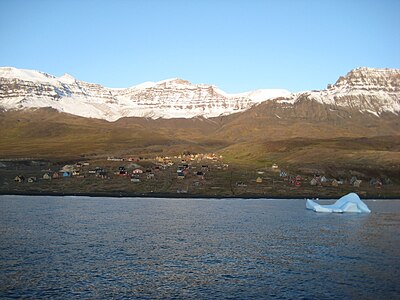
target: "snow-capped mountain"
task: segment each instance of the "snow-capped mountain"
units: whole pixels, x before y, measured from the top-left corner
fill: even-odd
[[[352,70],[345,76],[340,77],[334,85],[328,85],[327,89],[318,91],[309,91],[300,93],[292,94],[288,97],[284,97],[276,101],[279,103],[292,104],[307,100],[338,107],[345,108],[349,108],[379,116],[386,112],[393,113],[398,115],[400,111],[400,69],[379,69],[362,67]]]
[[[104,119],[114,121],[122,117],[134,116],[139,117],[162,118],[190,118],[198,116],[213,117],[230,114],[246,110],[256,104],[272,98],[290,96],[289,91],[278,89],[259,90],[251,92],[236,94],[227,94],[213,85],[201,84],[192,84],[187,81],[175,78],[158,82],[148,82],[124,89],[107,88],[97,84],[80,81],[68,74],[57,77],[38,71],[18,69],[10,67],[1,67],[0,72],[0,107],[7,110],[47,107],[51,107],[59,111],[85,117]]]
[[[212,85],[202,84],[192,84],[187,81],[175,78],[156,82],[147,82],[128,88],[117,89],[113,88],[107,88],[97,84],[80,81],[68,74],[58,77],[37,71],[18,69],[10,67],[1,67],[0,72],[0,108],[7,110],[19,110],[29,108],[51,107],[59,111],[85,117],[104,119],[114,121],[122,117],[177,118],[191,118],[199,116],[210,118],[244,111],[255,105],[268,100],[285,109],[290,109],[293,105],[307,101],[315,102],[333,107],[337,107],[354,110],[379,116],[383,113],[389,112],[397,115],[400,111],[400,69],[391,69],[358,68],[351,71],[345,76],[339,78],[336,83],[321,91],[309,91],[292,94],[286,90],[280,89],[268,89],[236,94],[228,94]]]

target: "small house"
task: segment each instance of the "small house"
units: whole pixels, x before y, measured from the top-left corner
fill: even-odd
[[[322,176],[320,179],[321,183],[325,183],[329,180],[324,176]]]
[[[148,173],[147,175],[147,179],[153,179],[155,177],[154,173]]]
[[[285,178],[289,175],[284,171],[281,171],[279,176]]]
[[[49,173],[45,173],[43,176],[43,179],[46,180],[50,180],[51,178],[50,174]]]
[[[201,179],[204,179],[204,173],[201,171],[197,171],[199,172],[196,172],[197,177]]]
[[[392,184],[392,182],[390,178],[384,178],[382,181],[383,184],[388,185]]]
[[[61,172],[72,172],[75,168],[75,166],[73,165],[64,165],[60,171]]]
[[[312,178],[314,179],[311,179],[310,184],[312,186],[316,186],[318,184],[318,180],[317,182],[316,178]]]
[[[380,180],[377,180],[375,184],[375,188],[377,189],[381,189],[383,184],[382,183]]]
[[[295,176],[297,177],[292,177],[289,179],[289,183],[293,185],[298,187],[301,186],[301,181],[304,179],[299,175]]]
[[[358,180],[356,176],[354,176],[350,179],[350,183],[349,181],[350,185],[354,185],[355,181],[357,181]]]
[[[72,172],[72,176],[80,176],[80,171],[79,170],[75,170]]]
[[[108,177],[106,172],[104,171],[100,171],[102,172],[98,172],[96,175],[97,178],[105,179],[109,179],[109,177]]]
[[[144,171],[140,169],[136,169],[131,172],[134,174],[142,174],[143,172]]]
[[[24,181],[25,180],[24,176],[20,175],[19,175],[15,177],[14,180],[16,182],[20,183]]]
[[[107,160],[110,161],[124,161],[124,159],[120,157],[108,157]]]
[[[37,178],[35,177],[29,177],[28,180],[29,183],[33,183],[37,181]]]
[[[60,176],[58,172],[54,172],[52,175],[53,180],[54,179],[58,179]]]
[[[71,172],[64,171],[66,172],[63,172],[62,176],[65,177],[71,177]]]
[[[177,178],[180,179],[184,179],[185,177],[184,173],[182,172],[177,172]]]
[[[353,184],[354,187],[360,187],[360,186],[362,182],[362,180],[355,180]]]
[[[132,179],[131,177],[131,182],[135,183],[139,183],[140,181],[140,179],[135,177],[133,177]]]
[[[338,187],[339,183],[336,179],[334,179],[331,184],[333,187]]]
[[[97,174],[101,174],[102,173],[106,171],[104,169],[100,167],[96,167],[95,169],[95,173]]]
[[[271,168],[274,170],[280,169],[279,168],[277,164],[273,164]]]
[[[256,183],[262,183],[263,179],[260,177],[259,176],[256,180]]]

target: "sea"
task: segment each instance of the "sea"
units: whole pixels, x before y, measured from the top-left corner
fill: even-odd
[[[10,196],[0,196],[0,298],[63,299],[400,299],[400,200],[365,200],[372,212],[368,214],[349,213],[345,214],[316,213],[305,208],[305,200],[273,199],[179,199]],[[319,201],[326,204],[334,201]]]

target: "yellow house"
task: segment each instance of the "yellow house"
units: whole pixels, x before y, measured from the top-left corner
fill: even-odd
[[[19,182],[20,183],[24,181],[24,177],[20,175],[19,175],[15,177],[14,180],[15,182]]]
[[[257,183],[262,183],[262,181],[263,181],[261,177],[258,177],[256,180]]]

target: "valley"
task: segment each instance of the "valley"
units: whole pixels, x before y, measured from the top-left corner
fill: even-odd
[[[291,129],[284,121],[276,122],[266,120],[257,122],[251,116],[246,123],[240,115],[242,126],[235,130],[238,120],[232,117],[209,119],[157,119],[128,118],[113,122],[79,117],[57,112],[51,109],[1,113],[0,172],[0,193],[115,195],[136,195],[178,197],[182,196],[189,197],[335,197],[355,189],[349,182],[355,175],[363,184],[355,190],[367,197],[383,198],[400,196],[400,137],[390,130],[388,136],[362,136],[362,127],[342,134],[345,127],[333,126],[329,131],[331,138],[321,129],[320,138],[313,138],[312,130],[308,126],[318,128],[317,124],[291,121]],[[104,169],[108,179],[100,179],[88,173],[87,167],[79,176],[49,180],[42,180],[43,174],[59,172],[65,164],[75,164],[86,160],[92,166]],[[131,182],[132,162],[128,158],[134,158],[136,167],[155,174],[150,180],[144,174],[140,183]],[[200,160],[189,157],[182,160],[184,152],[197,156],[212,152],[218,160]],[[178,166],[188,163],[188,175],[182,180],[177,178]],[[173,157],[173,165],[163,169],[156,157]],[[310,182],[317,175],[324,176],[330,181],[313,187]],[[211,169],[205,173],[204,180],[199,180],[195,174],[205,164]],[[114,175],[120,166],[129,171],[126,176]],[[119,157],[125,159],[117,162],[108,162],[107,157]],[[25,181],[21,183],[13,181],[18,174],[24,176]],[[289,178],[302,177],[299,187]],[[347,182],[339,186],[332,186],[332,180]],[[376,187],[374,180],[390,183]],[[33,183],[25,182],[30,176],[38,179]],[[288,132],[280,137],[273,132]],[[287,177],[280,177],[280,171],[287,173]],[[262,182],[255,182],[261,176]],[[280,169],[272,169],[275,164]]]
[[[184,113],[185,117],[130,116],[114,119],[87,117],[60,111],[59,100],[48,96],[51,85],[69,81],[76,85],[76,79],[47,77],[46,87],[29,90],[25,86],[40,85],[36,80],[22,86],[19,80],[2,79],[0,107],[0,193],[37,193],[135,195],[193,196],[222,197],[336,197],[346,192],[357,190],[366,197],[400,197],[400,165],[399,70],[359,68],[350,72],[325,90],[292,94],[258,102],[236,113],[228,110],[213,117]],[[176,80],[135,86],[156,106],[157,95],[163,95],[163,105],[169,101],[167,95],[171,94],[188,95],[188,90],[197,89],[211,91],[203,86],[192,87],[187,81]],[[100,180],[84,171],[82,175],[47,181],[41,179],[48,169],[51,173],[60,171],[63,165],[76,164],[82,160],[105,170],[108,179]],[[178,181],[176,173],[183,161],[178,158],[186,153],[197,156],[212,153],[222,160],[209,162],[188,159],[188,176]],[[129,157],[141,158],[137,163],[142,170],[160,170],[149,180],[132,181]],[[53,107],[24,107],[24,103],[45,97]],[[212,165],[204,180],[198,183],[195,174],[203,164]],[[173,165],[161,171],[157,157],[174,157]],[[19,175],[38,178],[34,183],[13,181]],[[82,102],[92,101],[87,86],[81,88]],[[119,167],[127,168],[128,174],[122,178],[114,174]],[[108,157],[120,157],[126,159],[121,163],[109,164]],[[328,180],[315,186],[309,183],[314,179],[324,177]],[[354,176],[362,182],[359,188],[349,183]],[[198,98],[190,100],[201,106],[203,94],[199,91]],[[114,98],[100,89],[108,104]],[[91,86],[91,93],[99,93],[99,86]],[[14,101],[22,105],[11,109],[8,105]],[[132,100],[135,105],[142,100]],[[282,178],[281,171],[288,175]],[[298,175],[302,180],[294,180]],[[65,101],[70,99],[64,95]]]

